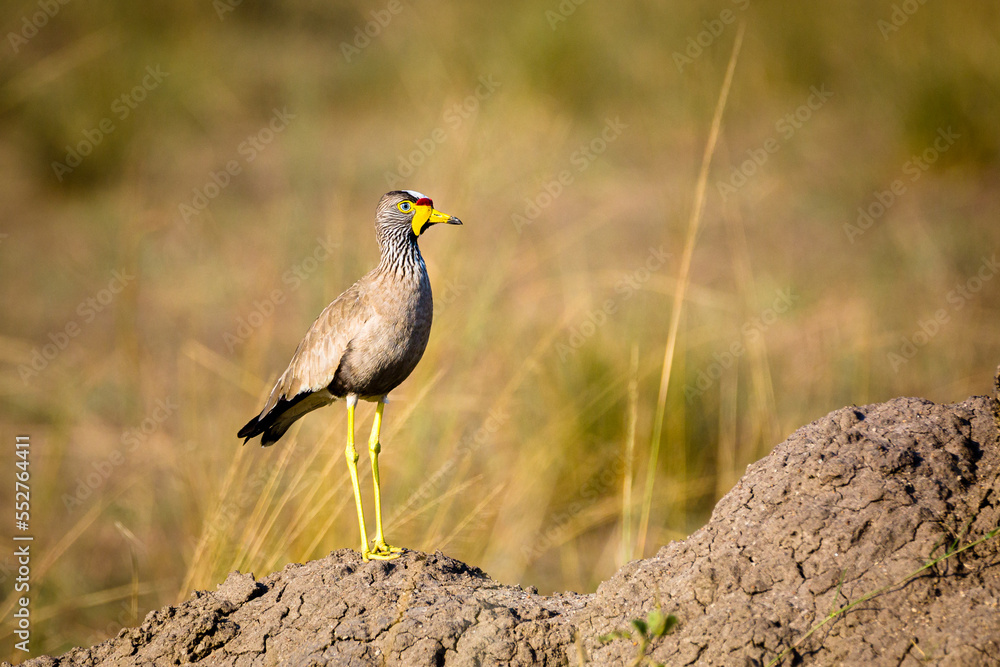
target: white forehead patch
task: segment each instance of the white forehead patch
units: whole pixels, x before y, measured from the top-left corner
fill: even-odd
[[[430,198],[425,195],[419,192],[411,190],[404,190],[404,191],[412,196],[416,199],[418,200],[422,198]]]

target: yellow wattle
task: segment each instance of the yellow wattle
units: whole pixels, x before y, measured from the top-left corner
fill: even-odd
[[[422,205],[417,206],[411,222],[413,231],[416,236],[420,235],[425,224],[429,219],[433,210],[430,206]]]

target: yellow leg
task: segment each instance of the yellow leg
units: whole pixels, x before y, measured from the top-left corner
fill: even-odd
[[[368,544],[358,478],[357,463],[359,457],[354,444],[354,415],[358,397],[348,395],[347,400],[348,428],[348,437],[345,455],[351,478],[355,498],[361,537],[361,553],[364,559],[368,561]]]
[[[374,487],[374,499],[376,511],[376,534],[372,550],[368,555],[369,557],[386,560],[396,558],[404,550],[388,545],[384,539],[381,510],[380,487],[380,482],[378,464],[378,455],[381,449],[380,440],[380,433],[385,397],[378,401],[371,434],[369,441],[369,449],[371,461]]]

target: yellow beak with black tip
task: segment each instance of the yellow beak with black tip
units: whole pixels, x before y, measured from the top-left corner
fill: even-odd
[[[432,225],[442,223],[456,225],[462,225],[461,220],[453,216],[441,212],[433,208],[432,204],[425,204],[419,201],[415,205],[416,210],[412,219],[412,228],[415,235],[419,236],[428,228]]]

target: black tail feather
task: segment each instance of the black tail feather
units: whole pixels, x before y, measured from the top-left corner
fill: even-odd
[[[244,445],[252,438],[261,435],[261,446],[266,447],[271,445],[278,441],[293,423],[309,412],[330,403],[329,393],[325,397],[316,392],[305,392],[296,395],[290,400],[282,397],[273,408],[265,414],[262,413],[253,418],[239,430],[237,436],[244,439]]]
[[[263,433],[266,428],[266,426],[261,423],[262,414],[259,414],[246,423],[238,432],[237,437],[244,438],[244,445],[252,438]]]

